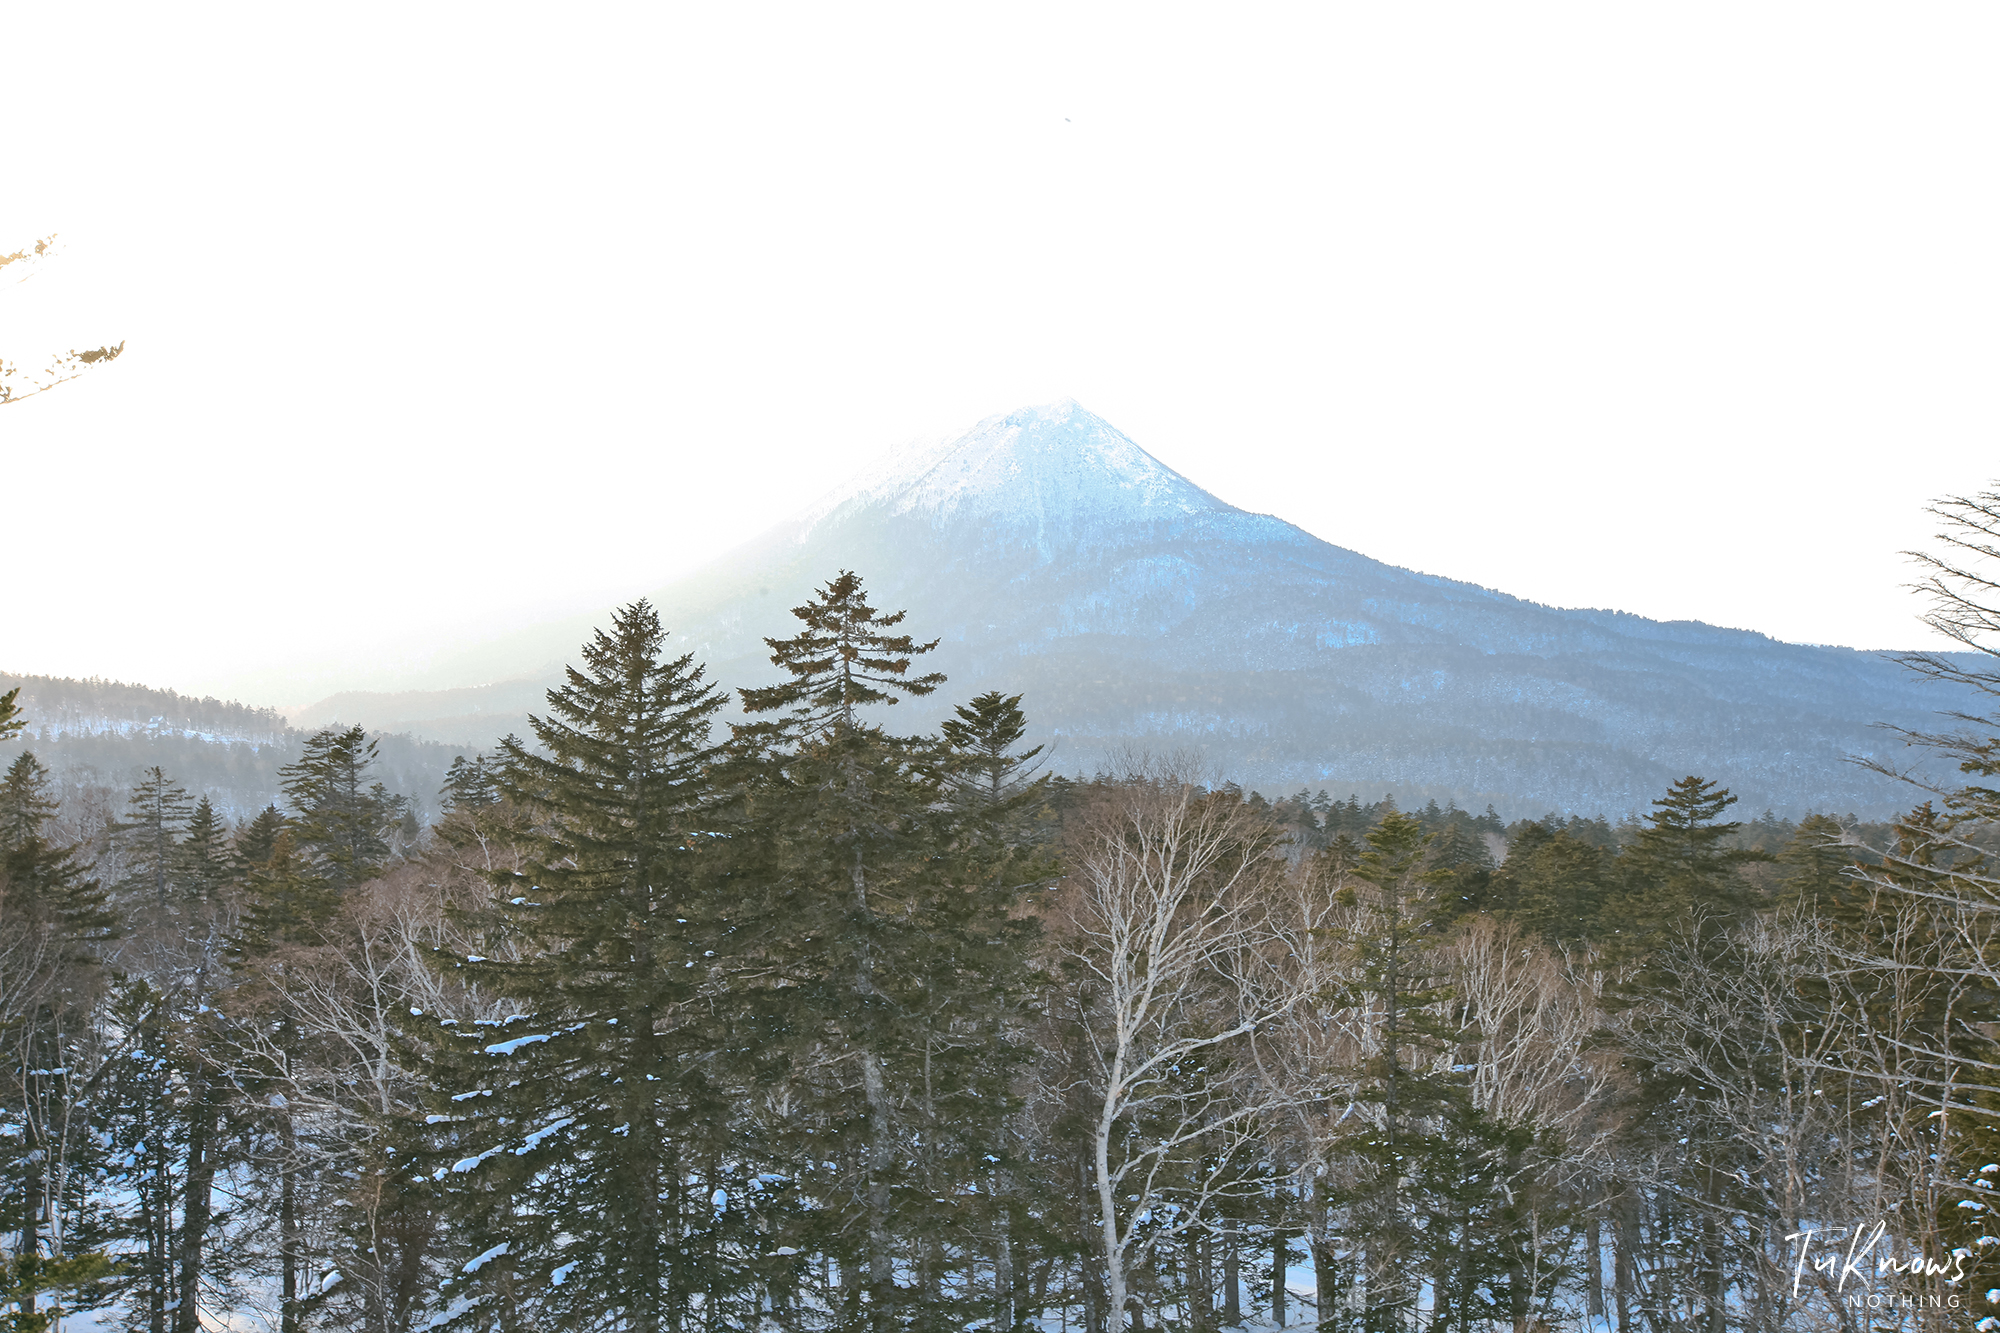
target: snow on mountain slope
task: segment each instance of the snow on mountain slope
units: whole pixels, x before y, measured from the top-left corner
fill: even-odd
[[[653,595],[678,651],[691,652],[725,686],[763,685],[774,677],[764,640],[794,632],[789,611],[842,568],[862,573],[877,608],[907,610],[910,631],[942,642],[928,664],[952,678],[948,692],[898,711],[897,726],[929,726],[956,701],[988,688],[1022,693],[1041,740],[1058,735],[1064,771],[1088,771],[1119,749],[1202,746],[1218,771],[1247,784],[1434,795],[1532,813],[1552,808],[1614,815],[1636,810],[1688,772],[1723,780],[1757,809],[1891,812],[1908,792],[1847,758],[1889,754],[1880,721],[1921,728],[1956,702],[1875,654],[1780,643],[1754,632],[1544,606],[1465,582],[1386,565],[1271,517],[1236,509],[1180,475],[1073,401],[991,417],[963,434],[900,451],[800,515]],[[433,737],[476,741],[518,724],[522,678],[553,679],[589,627],[569,622],[521,636],[504,648],[517,666],[502,672],[498,649],[468,663],[466,678],[515,682],[460,692],[344,698],[341,714],[393,729],[399,716]]]
[[[988,418],[969,432],[896,450],[876,466],[809,509],[799,520],[799,542],[860,513],[921,516],[937,527],[976,520],[1032,529],[1045,540],[1098,528],[1204,512],[1239,512],[1165,466],[1105,421],[1088,412],[1072,399]]]

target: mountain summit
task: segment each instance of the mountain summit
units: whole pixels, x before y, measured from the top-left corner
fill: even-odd
[[[1782,643],[1752,632],[1539,605],[1474,585],[1396,568],[1325,542],[1277,518],[1236,509],[1178,474],[1078,403],[1064,402],[987,419],[961,435],[905,449],[800,515],[653,595],[678,651],[691,651],[728,687],[765,684],[774,676],[763,640],[793,632],[789,611],[842,568],[861,573],[876,607],[908,610],[911,633],[943,642],[929,662],[952,680],[929,704],[938,713],[987,688],[1019,693],[1041,739],[1054,739],[1059,769],[1089,772],[1119,749],[1201,747],[1218,773],[1249,786],[1491,801],[1510,813],[1635,811],[1690,772],[1724,782],[1753,810],[1889,813],[1909,803],[1908,789],[1848,761],[1889,745],[1880,721],[1922,728],[1956,701],[1876,654]],[[519,677],[508,684],[404,695],[341,696],[294,719],[307,724],[338,719],[476,744],[516,729],[591,625],[574,621],[544,626],[466,657],[467,680]],[[934,723],[918,703],[898,712],[899,727]]]
[[[1125,524],[1208,511],[1235,511],[1157,460],[1115,428],[1071,400],[988,418],[965,433],[894,452],[881,464],[811,508],[802,519],[803,536],[821,526],[866,513],[922,516],[940,528],[956,523],[981,522],[1032,528],[1043,541],[1058,541],[1106,524]]]

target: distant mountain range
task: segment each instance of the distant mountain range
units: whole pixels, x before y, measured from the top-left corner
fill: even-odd
[[[1965,703],[1872,652],[1782,643],[1757,633],[1594,610],[1563,610],[1387,565],[1325,542],[1277,518],[1236,509],[1165,466],[1100,418],[1070,401],[988,419],[962,436],[907,450],[805,512],[653,595],[680,651],[692,651],[728,687],[768,683],[774,677],[762,639],[794,632],[790,609],[843,567],[861,573],[878,608],[908,609],[911,632],[944,640],[929,662],[952,678],[934,706],[899,709],[899,728],[929,726],[954,703],[990,687],[1018,693],[1061,772],[1091,772],[1121,750],[1199,747],[1217,775],[1272,793],[1307,788],[1496,804],[1507,814],[1634,812],[1688,772],[1724,781],[1752,811],[1889,814],[1910,804],[1909,789],[1855,765],[1849,756],[1905,756],[1879,723],[1934,726],[1936,711]],[[338,695],[289,715],[296,726],[345,721],[463,745],[518,731],[596,622],[578,617],[475,646],[455,659],[463,689]]]
[[[206,795],[227,820],[245,821],[278,798],[280,768],[298,758],[306,735],[271,710],[101,679],[81,680],[0,674],[0,694],[19,689],[18,704],[29,725],[22,735],[0,744],[0,771],[28,749],[52,772],[63,807],[76,815],[95,810],[97,819],[122,816],[127,792],[155,765],[197,798]],[[374,779],[414,800],[420,819],[434,815],[439,806],[439,790],[452,756],[470,750],[403,735],[380,736]]]

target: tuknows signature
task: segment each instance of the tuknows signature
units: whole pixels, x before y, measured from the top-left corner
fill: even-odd
[[[1878,1220],[1871,1228],[1861,1224],[1846,1230],[1849,1238],[1844,1251],[1837,1245],[1818,1244],[1819,1254],[1815,1255],[1815,1243],[1825,1233],[1810,1229],[1788,1234],[1786,1239],[1800,1241],[1792,1293],[1795,1299],[1809,1263],[1812,1271],[1836,1277],[1835,1292],[1844,1292],[1846,1281],[1852,1276],[1865,1286],[1875,1277],[1891,1274],[1942,1276],[1952,1283],[1960,1279],[1971,1250],[1955,1248],[1945,1260],[1930,1259],[1921,1254],[1900,1260],[1890,1253],[1873,1254],[1886,1238],[1886,1223]]]

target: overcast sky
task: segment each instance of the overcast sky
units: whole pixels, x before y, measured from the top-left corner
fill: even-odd
[[[1876,647],[1923,643],[1901,550],[1925,540],[1924,502],[2000,476],[1994,367],[2000,366],[2000,11],[1989,5],[1742,5],[1007,6],[46,6],[9,11],[0,99],[0,253],[59,232],[63,253],[28,282],[0,285],[0,357],[30,365],[49,349],[126,341],[121,361],[0,413],[7,564],[0,670],[110,676],[205,693],[277,662],[394,659],[649,589],[809,501],[887,446],[1025,404],[1073,396],[1203,487],[1373,557],[1543,600],[1754,628],[1788,639]]]

